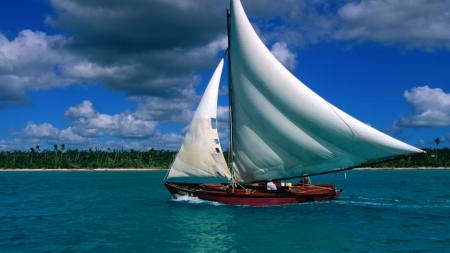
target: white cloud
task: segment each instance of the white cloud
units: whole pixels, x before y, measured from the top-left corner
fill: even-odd
[[[96,141],[76,134],[72,131],[72,127],[69,127],[69,128],[61,130],[60,131],[58,136],[54,140],[50,140],[50,142],[56,143],[76,145],[88,145],[94,143],[96,143]]]
[[[66,112],[65,110],[65,117],[72,118],[79,118],[83,117],[88,118],[95,117],[96,113],[91,102],[87,100],[86,100],[82,102],[82,103],[75,106],[70,107]]]
[[[229,117],[229,107],[227,106],[220,106],[220,104],[217,108],[217,117],[219,120],[228,121]]]
[[[420,139],[417,144],[418,147],[423,147],[427,146],[427,142],[425,140],[421,139]]]
[[[108,141],[98,146],[101,149],[105,149],[110,148],[111,150],[115,149],[118,150],[123,149],[148,150],[152,148],[160,150],[164,149],[165,150],[175,150],[179,148],[181,143],[183,139],[183,136],[175,133],[171,133],[169,134],[157,134],[153,136],[143,139],[138,140],[140,141],[126,141],[122,140],[118,141]]]
[[[353,2],[348,3],[339,9],[337,19],[339,28],[332,34],[332,38],[342,40],[372,41],[390,44],[403,44],[410,47],[430,49],[439,48],[445,48],[450,49],[450,31],[448,28],[450,25],[450,2],[443,0],[432,1],[420,0],[411,0],[407,1],[397,0],[363,0],[357,3]]]
[[[267,45],[277,41],[284,41],[291,47],[302,47],[308,44],[314,44],[332,40],[345,41],[350,43],[359,42],[373,42],[392,45],[400,45],[410,48],[418,48],[427,50],[442,49],[450,50],[450,30],[446,28],[450,27],[450,2],[446,0],[435,0],[431,1],[425,0],[354,0],[332,1],[315,0],[293,1],[266,1],[262,0],[251,3],[243,3],[245,10],[252,20],[252,24],[257,27],[257,32],[264,31],[261,36]],[[274,20],[281,20],[275,23]]]
[[[441,138],[441,142],[450,142],[450,133],[448,133],[443,137]]]
[[[167,144],[173,149],[178,149],[180,146],[184,137],[184,136],[175,133],[171,133],[169,134],[161,135],[157,136],[157,139],[155,139],[155,143],[159,143],[159,145],[163,145]]]
[[[40,139],[48,141],[50,143],[83,144],[88,145],[94,143],[99,143],[93,138],[101,136],[115,137],[121,139],[142,139],[155,138],[155,136],[162,136],[156,127],[160,124],[156,121],[137,119],[131,114],[127,112],[123,112],[119,114],[109,115],[95,112],[92,103],[86,100],[79,104],[70,108],[65,113],[66,117],[75,118],[72,122],[72,126],[62,130],[54,127],[49,123],[45,123],[37,125],[30,121],[25,128],[14,134],[28,140]]]
[[[206,44],[202,44],[189,48],[174,48],[166,50],[147,50],[134,54],[124,56],[116,52],[105,51],[103,55],[97,55],[88,51],[87,56],[79,51],[71,51],[73,40],[60,35],[49,36],[44,33],[24,30],[14,39],[10,42],[4,35],[0,34],[0,95],[0,109],[12,106],[24,106],[31,105],[25,92],[51,89],[58,87],[64,87],[78,83],[86,84],[100,83],[114,90],[122,90],[131,95],[150,95],[161,98],[160,102],[171,103],[166,98],[176,96],[185,96],[193,86],[199,83],[200,79],[197,70],[203,70],[216,56],[219,51],[226,49],[227,45],[226,37],[220,36]],[[104,58],[110,58],[112,61],[102,62]],[[215,62],[208,67],[214,66]]]
[[[112,115],[102,114],[98,114],[94,117],[86,119],[82,118],[73,122],[73,132],[85,137],[92,137],[101,136],[106,134],[118,138],[143,138],[151,136],[157,133],[158,122],[154,121],[146,121],[137,119],[132,115],[124,113]]]
[[[205,58],[205,56],[209,56],[216,55],[218,52],[226,50],[228,46],[228,38],[225,36],[220,36],[220,37],[208,43],[208,44],[197,47],[185,52],[180,52],[180,50],[178,49],[172,51],[173,56],[177,58],[182,61],[194,61]]]
[[[54,144],[65,144],[66,149],[70,149],[79,148],[86,149],[86,147],[97,148],[105,150],[108,148],[113,149],[128,149],[147,150],[151,148],[173,150],[178,148],[184,136],[175,133],[161,134],[156,130],[156,122],[152,122],[137,120],[130,115],[123,114],[110,116],[100,114],[96,123],[92,121],[96,118],[82,119],[77,120],[78,125],[61,130],[48,123],[37,125],[32,122],[28,122],[26,127],[13,135],[22,137],[10,140],[0,140],[0,150],[27,150],[31,147],[40,146],[41,150],[48,149],[52,149]],[[93,138],[100,135],[106,135],[113,136],[121,140],[111,140],[103,143]],[[86,128],[96,126],[99,128]],[[91,133],[91,136],[84,134]],[[81,125],[79,121],[84,121]],[[133,141],[131,139],[140,139]]]
[[[60,35],[48,36],[41,32],[35,32],[28,30],[22,30],[14,40],[9,41],[4,35],[0,34],[0,90],[2,90],[0,97],[0,107],[27,105],[29,102],[25,94],[28,91],[44,90],[56,87],[62,87],[71,84],[75,80],[59,76],[58,69],[60,65],[71,61],[73,58],[63,51],[62,47],[71,40]]]
[[[288,48],[286,43],[284,42],[276,42],[271,48],[271,53],[287,68],[291,70],[295,69],[296,63],[296,54],[291,52]]]
[[[450,126],[450,94],[444,92],[442,89],[438,88],[432,89],[427,86],[413,88],[411,91],[405,91],[404,96],[407,102],[411,104],[414,108],[414,115],[401,116],[399,121],[395,123],[402,127],[441,127]]]
[[[115,115],[112,117],[115,123],[116,123],[115,127],[108,129],[108,133],[112,136],[124,138],[141,138],[150,136],[154,135],[157,131],[158,122],[154,121],[149,121],[139,120],[135,119],[133,115],[126,115],[120,114],[122,115]]]
[[[44,150],[45,149],[42,145],[42,140],[40,139],[33,139],[13,138],[15,139],[5,140],[0,140],[0,150],[22,150],[26,151],[31,149],[29,148],[35,148],[37,144],[38,145],[40,146],[40,150]]]
[[[200,96],[196,94],[194,89],[191,85],[182,90],[176,91],[176,94],[181,94],[181,96],[174,96],[170,99],[166,99],[158,97],[146,96],[148,97],[132,97],[129,99],[138,102],[138,106],[136,110],[132,115],[138,119],[147,120],[157,120],[165,122],[186,123],[190,122],[193,116],[196,103],[200,101]]]
[[[140,150],[149,150],[150,148],[170,150],[174,150],[178,149],[183,139],[183,136],[175,133],[165,134],[158,134],[154,136],[143,139],[135,140],[111,140],[104,142],[100,142],[92,138],[84,138],[73,133],[70,128],[59,131],[61,132],[54,138],[29,139],[17,138],[10,140],[0,140],[0,150],[28,150],[31,148],[35,148],[37,144],[40,146],[40,150],[49,149],[53,150],[53,145],[57,144],[58,145],[65,144],[65,150],[74,149],[81,149],[85,150],[91,148],[98,148],[102,150],[107,150],[108,148],[111,150],[118,150],[123,149],[127,150],[131,149]]]
[[[72,128],[72,132],[80,136],[88,138],[92,138],[101,136],[105,135],[102,127],[94,126],[90,125],[91,123],[92,122],[84,118],[80,118],[77,120],[72,122],[73,127]]]
[[[50,124],[48,123],[44,123],[40,125],[37,125],[30,121],[29,120],[26,127],[22,130],[21,135],[25,138],[33,139],[36,138],[53,138],[59,135],[59,130],[55,128]]]
[[[74,134],[71,127],[63,130],[59,130],[48,123],[44,123],[40,125],[37,125],[30,121],[24,129],[15,135],[21,136],[27,140],[31,139],[32,140],[40,139],[42,140],[46,140],[50,143],[57,144],[57,143],[72,144],[88,144],[93,141],[81,136]]]
[[[128,65],[122,65],[102,66],[98,64],[91,62],[83,61],[79,61],[81,62],[77,62],[70,66],[65,66],[65,68],[61,68],[62,73],[65,75],[80,79],[94,80],[106,77],[110,78],[123,79],[130,75],[134,74],[136,65],[132,63]]]

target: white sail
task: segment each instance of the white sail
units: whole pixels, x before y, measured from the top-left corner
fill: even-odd
[[[259,38],[250,24],[239,0],[232,0],[231,9],[230,55],[232,82],[232,100],[234,168],[237,181],[246,181],[281,178],[299,175],[317,173],[343,167],[356,165],[370,160],[402,154],[418,153],[423,151],[388,136],[359,121],[333,106],[308,88],[287,70],[270,52]]]
[[[216,69],[207,87],[196,111],[180,149],[166,178],[183,177],[220,177],[230,179],[231,176],[222,152],[218,135],[217,126],[217,105],[219,84],[224,62],[223,58]]]

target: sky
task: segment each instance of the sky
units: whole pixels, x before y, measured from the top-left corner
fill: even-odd
[[[29,150],[39,145],[42,150],[64,145],[66,149],[154,149],[177,150],[207,83],[227,47],[226,18],[227,0],[17,0],[4,0],[0,9],[0,151]],[[439,148],[450,147],[450,28],[450,0],[352,0],[334,1],[316,0],[256,1],[242,0],[243,7],[259,36],[279,61],[307,86],[335,106],[363,122],[402,141],[420,148],[436,148],[435,138],[439,138]],[[227,71],[225,67],[222,79],[218,114],[221,143],[225,150],[228,146]]]

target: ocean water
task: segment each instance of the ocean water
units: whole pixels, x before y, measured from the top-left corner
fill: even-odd
[[[223,205],[190,198],[173,200],[162,184],[166,171],[78,171],[0,172],[0,252],[288,252],[447,252],[450,247],[450,170],[391,170],[369,171],[350,171],[336,175],[326,175],[312,178],[313,183],[333,183],[339,188],[345,188],[340,200],[271,207],[251,207]]]

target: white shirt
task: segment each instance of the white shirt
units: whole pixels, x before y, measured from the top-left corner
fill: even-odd
[[[272,182],[268,182],[267,185],[267,190],[277,190],[277,189],[276,185]]]

